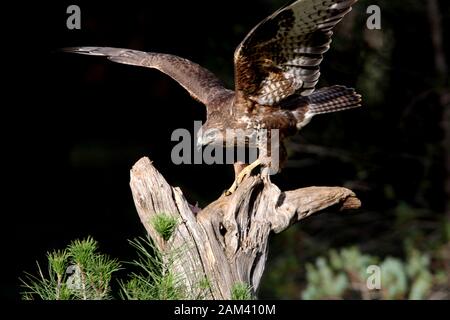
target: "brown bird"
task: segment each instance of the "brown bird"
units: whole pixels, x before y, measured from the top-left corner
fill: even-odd
[[[320,75],[319,68],[324,53],[330,49],[332,29],[351,9],[356,0],[299,0],[278,10],[253,28],[237,48],[234,54],[235,80],[235,90],[228,90],[215,75],[201,66],[186,59],[174,55],[108,47],[77,47],[64,49],[65,51],[89,55],[104,56],[115,62],[157,69],[173,78],[190,93],[192,97],[204,104],[207,110],[207,118],[198,137],[198,144],[205,145],[255,147],[262,151],[256,161],[249,165],[239,162],[234,163],[235,173],[235,181],[227,193],[233,193],[240,182],[258,165],[278,171],[280,166],[273,163],[274,155],[273,151],[277,153],[281,166],[287,158],[283,142],[286,137],[293,135],[308,123],[314,115],[354,108],[361,106],[361,96],[352,89],[341,86],[333,86],[314,91]],[[274,129],[278,130],[278,142],[275,150],[271,144],[270,131]],[[228,135],[229,129],[242,133],[245,139]],[[265,139],[254,139],[261,134],[267,135]]]

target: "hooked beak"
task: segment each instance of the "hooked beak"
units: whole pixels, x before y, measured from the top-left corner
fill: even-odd
[[[203,139],[202,135],[199,135],[197,138],[196,145],[197,151],[201,150],[203,145]]]
[[[199,135],[197,138],[197,144],[196,146],[199,151],[203,146],[206,146],[213,142],[213,138],[209,136],[205,135]]]
[[[216,134],[218,133],[217,129],[208,129],[204,131],[203,130],[198,132],[197,137],[197,148],[200,149],[201,149],[202,146],[206,146],[211,144],[215,142],[217,138],[218,135]]]

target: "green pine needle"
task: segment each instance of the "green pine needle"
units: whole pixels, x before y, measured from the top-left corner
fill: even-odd
[[[98,244],[93,238],[89,237],[87,239],[74,241],[64,250],[47,253],[47,269],[45,273],[37,263],[37,275],[25,273],[25,277],[21,280],[23,289],[22,296],[23,300],[65,300],[69,299],[80,300],[104,300],[112,298],[111,285],[113,274],[122,268],[118,261],[98,252]],[[198,277],[199,283],[187,289],[184,278],[175,271],[179,269],[180,258],[187,249],[187,245],[172,250],[163,254],[155,246],[150,238],[129,241],[137,252],[137,259],[130,263],[134,268],[134,272],[129,275],[128,281],[118,281],[120,288],[117,297],[127,300],[166,300],[199,299],[207,297],[211,285],[206,278]],[[173,229],[176,224],[172,222],[168,224]]]
[[[154,228],[159,235],[166,241],[171,237],[177,225],[177,220],[173,217],[169,215],[162,213],[155,215],[151,220],[151,223]]]
[[[43,300],[90,299],[102,300],[110,298],[110,283],[112,274],[120,269],[120,265],[118,261],[103,254],[97,253],[98,245],[94,238],[88,237],[87,239],[74,241],[64,250],[47,253],[47,273],[43,272],[39,264],[37,264],[38,270],[37,276],[25,272],[25,279],[21,279],[23,290],[22,294],[22,299],[31,300],[39,299]]]
[[[235,283],[232,288],[231,291],[231,300],[251,300],[252,298],[251,289],[249,285],[245,283]]]

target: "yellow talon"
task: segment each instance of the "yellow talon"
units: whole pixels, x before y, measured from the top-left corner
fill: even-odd
[[[240,184],[241,184],[244,179],[251,175],[251,173],[254,169],[260,165],[261,165],[261,161],[262,160],[258,159],[243,169],[238,175],[232,185],[225,193],[226,196],[228,196],[235,192],[239,185]]]

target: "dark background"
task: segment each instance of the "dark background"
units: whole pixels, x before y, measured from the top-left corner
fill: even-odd
[[[5,252],[2,264],[5,270],[0,290],[1,298],[19,299],[19,278],[24,270],[35,271],[35,260],[43,261],[47,251],[65,247],[71,240],[92,235],[100,244],[102,250],[124,261],[134,255],[126,240],[145,234],[134,207],[128,184],[130,167],[142,156],[149,156],[170,184],[181,187],[189,201],[203,206],[216,198],[233,182],[232,166],[172,165],[169,152],[176,143],[170,141],[171,132],[178,128],[192,129],[194,120],[205,120],[205,109],[175,82],[157,71],[112,63],[104,59],[60,53],[56,49],[68,46],[111,46],[175,54],[200,63],[233,87],[233,50],[254,25],[286,2],[280,0],[240,1],[230,0],[209,2],[181,1],[111,2],[103,1],[64,1],[18,5],[4,11],[6,28],[4,69],[12,72],[4,89],[12,98],[3,106],[9,117],[4,117],[5,158],[10,161],[5,166],[3,228]],[[410,1],[360,1],[336,31],[333,44],[322,65],[321,86],[339,84],[355,87],[364,97],[364,108],[315,118],[294,140],[289,147],[290,161],[287,168],[272,180],[283,190],[314,185],[340,185],[352,188],[364,203],[359,212],[343,216],[331,212],[308,220],[274,239],[267,271],[268,283],[262,290],[262,297],[298,298],[304,270],[291,270],[286,259],[295,259],[298,266],[331,248],[357,244],[363,251],[380,255],[403,255],[402,240],[415,235],[424,242],[440,230],[448,201],[444,186],[450,179],[445,165],[448,148],[444,143],[445,135],[450,128],[442,122],[445,108],[449,108],[443,89],[449,85],[437,69],[426,2]],[[364,12],[369,4],[379,4],[382,9],[382,31],[370,31],[365,26],[368,15]],[[66,9],[71,3],[81,6],[82,30],[68,30]],[[444,38],[449,38],[449,7],[447,1],[440,1]],[[277,271],[280,290],[269,282]],[[448,42],[444,42],[444,51],[449,52]]]

